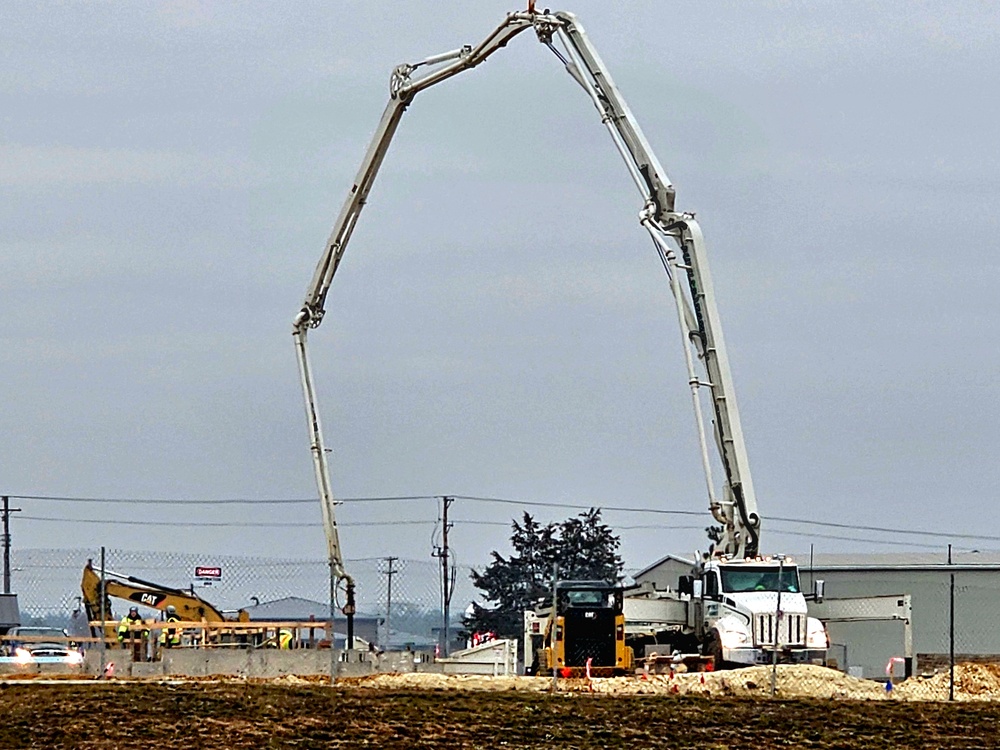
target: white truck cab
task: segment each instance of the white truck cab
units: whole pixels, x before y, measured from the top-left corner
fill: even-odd
[[[699,577],[691,581],[691,613],[705,653],[715,657],[715,667],[772,663],[776,658],[781,663],[825,662],[829,639],[822,621],[808,615],[807,600],[800,587],[798,569],[793,560],[780,556],[733,559],[723,556],[708,559],[701,564]],[[818,580],[810,599],[823,599],[823,582]]]

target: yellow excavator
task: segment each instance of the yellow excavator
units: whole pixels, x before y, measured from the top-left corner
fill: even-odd
[[[105,571],[105,588],[106,598],[104,610],[105,626],[105,638],[111,642],[115,641],[118,618],[112,614],[111,597],[130,602],[130,606],[143,606],[163,611],[170,605],[174,605],[178,617],[184,621],[204,621],[208,623],[239,622],[249,622],[249,615],[244,609],[228,616],[210,603],[202,599],[193,592],[165,586],[130,576],[126,576]],[[89,559],[83,571],[81,586],[83,601],[90,622],[101,620],[101,576]]]

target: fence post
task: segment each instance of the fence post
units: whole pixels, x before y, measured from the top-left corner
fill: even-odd
[[[770,696],[773,698],[776,694],[776,687],[778,656],[780,645],[780,628],[782,619],[781,604],[782,579],[784,559],[784,555],[776,555],[779,562],[776,609],[775,614],[774,647],[772,655],[772,670],[770,684]]]
[[[550,632],[550,652],[553,666],[552,673],[552,690],[554,693],[557,689],[558,671],[558,665],[556,657],[557,647],[557,629],[558,617],[557,613],[558,609],[557,591],[558,585],[558,565],[553,562],[552,577],[552,622]]]
[[[333,560],[331,559],[329,565],[330,578],[329,583],[330,587],[329,618],[330,665],[330,682],[332,687],[335,681],[337,668],[337,654],[335,644],[335,618],[337,577]]]
[[[100,666],[99,679],[103,679],[106,665],[106,603],[107,599],[106,590],[105,557],[105,547],[101,546],[101,571],[100,594],[100,611],[101,615],[100,638]]]
[[[949,683],[949,701],[954,701],[955,663],[955,574],[951,571],[950,576],[949,619],[949,672],[950,676]],[[948,544],[948,563],[950,567],[953,564],[952,553],[952,545]]]

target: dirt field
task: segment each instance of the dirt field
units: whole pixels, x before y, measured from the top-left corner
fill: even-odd
[[[4,683],[0,691],[0,747],[155,748],[159,749],[304,747],[443,748],[726,748],[985,748],[1000,747],[1000,702],[941,703],[880,698],[865,700],[796,699],[780,700],[670,693],[608,695],[583,689],[552,696],[538,690],[543,680],[532,680],[530,689],[477,690],[472,677],[465,680],[472,689],[398,689],[369,680],[334,688],[294,678],[268,683],[202,681],[176,685],[136,682],[49,685]]]

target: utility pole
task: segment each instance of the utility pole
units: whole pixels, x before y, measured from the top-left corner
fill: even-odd
[[[11,567],[10,560],[11,538],[9,524],[10,514],[13,512],[18,512],[22,509],[9,507],[9,496],[2,496],[3,530],[3,593],[7,594],[11,593]]]
[[[449,552],[448,535],[451,525],[448,520],[448,510],[455,498],[444,496],[442,500],[442,521],[443,525],[442,546],[435,548],[432,556],[441,558],[442,564],[442,626],[443,646],[441,650],[442,655],[448,657],[450,650],[450,604],[454,586],[454,576],[449,565]]]
[[[388,650],[391,631],[390,625],[391,621],[392,587],[392,576],[399,571],[393,567],[394,563],[400,559],[395,556],[389,556],[382,559],[388,564],[387,570],[384,572],[387,576],[387,590],[386,607],[385,630],[385,638],[384,649]]]

